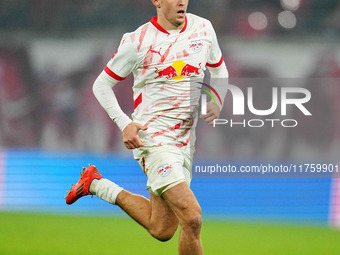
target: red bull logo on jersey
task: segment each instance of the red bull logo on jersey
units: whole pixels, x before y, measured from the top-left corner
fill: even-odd
[[[189,48],[195,53],[197,53],[201,51],[203,47],[203,42],[202,44],[201,40],[193,40],[195,41],[191,41],[189,45]]]
[[[162,165],[158,168],[157,174],[162,177],[164,177],[168,176],[171,172],[171,170],[173,167],[167,163]]]
[[[175,61],[172,65],[160,71],[157,67],[155,72],[159,75],[154,78],[156,79],[161,78],[163,77],[167,79],[172,79],[178,81],[184,79],[185,77],[189,77],[195,75],[199,75],[199,71],[201,68],[201,63],[199,63],[199,67],[196,67],[186,63],[182,61]]]

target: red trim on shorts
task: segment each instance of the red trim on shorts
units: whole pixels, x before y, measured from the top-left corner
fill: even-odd
[[[223,60],[223,56],[221,56],[221,58],[219,62],[214,64],[206,63],[206,66],[215,68],[220,66],[222,63],[224,59]]]
[[[136,99],[134,102],[134,109],[135,109],[140,105],[138,104],[142,103],[142,92]]]
[[[142,161],[143,171],[146,175],[145,159],[144,156],[143,158],[142,156]]]
[[[111,77],[119,81],[121,81],[127,78],[125,77],[121,77],[116,74],[112,71],[106,66],[104,69],[105,72]]]
[[[170,33],[165,29],[157,23],[157,21],[158,17],[156,16],[154,17],[152,17],[152,19],[150,21],[158,30],[162,32],[168,34],[166,35],[170,35]],[[185,31],[187,27],[187,17],[185,17],[185,22],[184,26],[180,32],[181,33]]]

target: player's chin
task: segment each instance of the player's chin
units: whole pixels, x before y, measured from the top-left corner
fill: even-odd
[[[178,16],[175,18],[175,22],[177,26],[178,27],[184,24],[185,22],[185,14],[183,17],[181,16],[176,15]]]

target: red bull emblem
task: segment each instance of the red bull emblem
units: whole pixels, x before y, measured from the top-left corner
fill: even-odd
[[[201,51],[203,47],[203,42],[202,44],[201,40],[193,40],[195,41],[191,41],[189,45],[189,48],[195,53],[199,52]]]
[[[157,174],[162,177],[164,177],[168,176],[171,172],[171,170],[173,167],[167,163],[162,165],[158,168]]]
[[[173,66],[170,66],[166,68],[160,71],[159,72],[157,66],[156,69],[156,73],[159,75],[155,78],[158,79],[156,78],[166,77],[164,78],[169,79],[175,77],[177,77],[178,76],[176,70]]]
[[[155,72],[159,75],[154,78],[157,79],[163,77],[167,79],[181,80],[186,77],[189,77],[195,75],[199,75],[199,72],[201,68],[201,63],[199,63],[199,67],[197,67],[193,66],[182,61],[176,61],[170,66],[160,71],[157,67]]]

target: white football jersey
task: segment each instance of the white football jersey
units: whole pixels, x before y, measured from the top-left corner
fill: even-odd
[[[132,72],[134,76],[133,92],[134,96],[134,111],[132,115],[133,121],[145,125],[149,129],[140,132],[140,137],[146,146],[174,145],[181,147],[194,144],[195,138],[195,128],[197,121],[197,111],[202,83],[197,83],[197,79],[203,81],[205,67],[214,68],[225,66],[220,48],[218,44],[215,32],[210,22],[205,19],[192,14],[187,14],[183,30],[174,30],[168,31],[162,28],[157,22],[157,17],[153,17],[151,21],[141,26],[135,32],[124,34],[118,49],[106,66],[104,70],[109,76],[118,81],[122,80]]]

